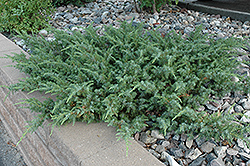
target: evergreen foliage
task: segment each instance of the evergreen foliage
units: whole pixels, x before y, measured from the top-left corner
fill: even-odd
[[[54,9],[53,8],[51,4],[51,0],[28,0],[30,1],[24,0],[0,0],[0,32],[14,32],[24,30],[24,31],[33,32],[37,32],[41,29],[48,26],[48,21],[50,18],[49,16]]]
[[[52,0],[52,4],[56,7],[62,6],[66,6],[70,4],[79,6],[84,4],[85,3],[92,2],[95,0]]]
[[[11,91],[20,90],[31,92],[40,91],[56,95],[56,100],[48,99],[42,102],[32,98],[26,101],[32,110],[41,113],[30,124],[30,131],[34,131],[46,119],[52,118],[54,126],[77,121],[92,122],[104,121],[117,128],[118,135],[126,140],[145,126],[149,120],[154,122],[153,126],[159,128],[164,134],[173,130],[177,133],[185,133],[191,136],[198,133],[206,138],[225,139],[231,142],[233,138],[240,138],[246,140],[243,134],[250,131],[249,125],[235,119],[233,115],[223,112],[210,114],[205,111],[197,111],[200,106],[210,100],[209,95],[221,97],[229,92],[238,91],[249,93],[249,78],[235,74],[239,64],[236,60],[237,54],[234,49],[241,46],[241,42],[233,38],[215,40],[201,33],[201,26],[185,40],[174,31],[164,36],[157,31],[145,31],[142,25],[136,27],[124,22],[119,29],[111,27],[105,27],[105,33],[101,36],[96,33],[96,29],[91,26],[85,29],[85,35],[78,32],[67,33],[63,31],[51,29],[50,33],[54,34],[55,40],[47,41],[42,37],[32,37],[26,34],[21,35],[30,50],[30,58],[23,53],[8,57],[18,63],[14,66],[30,76],[9,87]],[[240,79],[239,83],[231,80],[232,76],[236,76]]]
[[[160,10],[163,6],[167,4],[172,5],[172,2],[175,2],[175,4],[178,4],[179,0],[138,0],[139,5],[141,9],[151,9],[152,12],[155,13]],[[135,4],[137,4],[137,2],[138,1],[134,0]]]

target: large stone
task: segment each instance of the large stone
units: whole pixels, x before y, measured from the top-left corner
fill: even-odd
[[[153,143],[157,141],[157,139],[155,138],[153,138],[146,133],[147,132],[142,132],[140,136],[140,141],[146,144]]]
[[[149,153],[153,154],[156,158],[160,158],[161,155],[155,151],[151,149],[147,150],[149,151]]]
[[[234,109],[236,113],[242,113],[244,109],[243,108],[242,106],[238,105],[236,105]]]
[[[193,16],[188,16],[187,19],[188,22],[193,22],[195,20]]]
[[[246,102],[248,100],[245,98],[241,99],[238,101],[239,102],[237,103],[241,105]]]
[[[210,153],[216,145],[208,141],[204,143],[200,146],[200,148],[201,150],[206,153]]]
[[[242,160],[246,162],[246,161],[250,160],[250,154],[244,152],[240,152],[239,154]]]
[[[246,163],[246,166],[250,166],[250,161],[249,159]]]
[[[78,23],[78,19],[79,18],[75,17],[71,19],[69,19],[70,22],[74,24]]]
[[[62,21],[64,18],[62,16],[58,15],[56,17],[55,15],[54,21]]]
[[[211,166],[225,166],[225,164],[222,160],[221,158],[218,158],[213,160],[208,164]]]
[[[170,156],[167,152],[162,152],[161,155],[160,159],[164,161],[167,161],[169,165],[170,166],[181,166],[172,158],[171,154]]]
[[[231,106],[227,101],[222,105],[222,109],[225,109]]]
[[[159,130],[152,130],[151,132],[151,136],[158,139],[164,139],[164,135],[161,133],[159,133]]]
[[[214,151],[217,156],[217,157],[222,158],[224,158],[226,156],[226,152],[227,148],[226,146],[220,146],[218,147],[214,147]]]
[[[107,19],[109,12],[110,11],[106,11],[102,13],[101,19],[104,20],[102,19]]]
[[[187,140],[187,135],[185,134],[181,134],[180,138],[181,142],[182,140],[183,142]]]
[[[178,135],[177,133],[175,136],[174,134],[173,140],[179,141],[180,137],[179,133]]]
[[[90,9],[86,8],[82,8],[80,12],[80,14],[87,15],[89,15],[93,13]]]
[[[160,153],[167,150],[165,148],[163,145],[158,145],[155,150],[156,151]]]
[[[188,139],[187,138],[186,143],[187,148],[191,149],[190,148],[192,147],[193,143],[193,139],[190,140]]]
[[[140,15],[137,13],[130,13],[129,16],[135,19],[137,19]]]
[[[179,145],[179,148],[185,151],[188,150],[186,146],[185,146],[183,142],[182,141]]]
[[[250,149],[247,147],[246,142],[242,141],[244,140],[238,139],[237,142],[238,146],[243,149],[245,149],[243,150],[247,153],[250,153]]]
[[[214,153],[210,153],[206,156],[206,160],[209,162],[217,158],[217,157]]]
[[[162,161],[166,161],[167,160],[167,156],[170,155],[165,151],[164,150],[161,154],[160,160],[161,158]]]
[[[169,147],[171,143],[168,141],[163,141],[161,145],[165,147]]]
[[[246,123],[249,123],[250,121],[250,111],[248,111],[243,115],[246,115],[242,117],[241,120],[242,121]]]
[[[184,30],[185,35],[186,34],[189,34],[194,31],[194,28],[190,27],[186,27]]]
[[[176,158],[180,158],[184,156],[184,154],[182,150],[183,149],[175,148],[171,148],[170,151],[172,155]]]
[[[199,135],[199,137],[195,139],[195,141],[199,148],[206,140],[204,137],[200,137]]]
[[[73,18],[74,16],[70,13],[66,13],[64,16],[65,19],[69,19],[68,20]]]
[[[48,34],[47,30],[43,29],[39,31],[39,35],[46,37]]]
[[[242,103],[243,108],[247,110],[249,110],[250,108],[250,100],[246,100],[246,101]]]
[[[234,156],[238,154],[239,153],[238,150],[232,148],[228,148],[226,151],[228,155]]]
[[[188,159],[194,160],[199,157],[202,153],[198,148],[194,149],[190,149],[185,152],[185,158],[190,158]]]
[[[159,145],[156,144],[153,144],[152,146],[151,144],[151,149],[157,149],[155,148]]]
[[[217,111],[219,109],[211,104],[206,104],[207,109],[214,111]]]
[[[204,160],[205,162],[205,158],[203,157],[199,157],[193,161],[189,166],[200,166],[201,165]]]
[[[155,24],[156,22],[156,20],[152,18],[150,18],[149,21],[150,24]]]

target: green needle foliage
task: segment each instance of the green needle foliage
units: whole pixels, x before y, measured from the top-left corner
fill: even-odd
[[[30,58],[23,54],[17,54],[8,57],[18,63],[14,66],[30,76],[8,88],[13,91],[20,90],[31,92],[40,91],[56,95],[56,100],[48,99],[43,102],[33,98],[25,101],[30,105],[30,109],[40,113],[30,124],[30,131],[35,131],[45,119],[51,118],[53,125],[61,125],[75,121],[92,122],[106,121],[109,125],[116,127],[120,138],[127,140],[135,133],[141,130],[142,126],[147,126],[147,121],[153,121],[155,126],[165,133],[173,130],[177,133],[186,133],[190,135],[198,133],[209,138],[213,137],[217,140],[224,139],[231,141],[235,138],[245,139],[244,134],[250,131],[249,125],[235,119],[233,115],[220,112],[210,114],[205,111],[197,112],[200,106],[210,100],[209,95],[220,97],[229,92],[238,91],[249,94],[249,78],[235,74],[239,64],[236,60],[237,54],[234,50],[242,44],[233,38],[215,40],[201,33],[201,26],[185,40],[174,31],[164,36],[156,31],[145,31],[142,25],[135,27],[125,22],[119,28],[105,27],[104,36],[97,35],[96,29],[91,26],[85,29],[85,35],[78,32],[67,33],[63,31],[52,29],[55,39],[47,42],[44,37],[32,37],[26,34],[21,35],[30,50]],[[236,76],[241,80],[238,82],[232,82],[232,76]]]
[[[87,3],[95,1],[96,0],[52,0],[52,4],[56,7],[62,6],[66,6],[70,4],[79,6],[84,4]]]
[[[29,32],[37,32],[41,29],[48,26],[48,20],[50,19],[50,15],[53,10],[54,10],[51,4],[51,0],[0,0],[0,32],[15,32],[23,30]]]
[[[178,4],[179,0],[138,0],[139,5],[141,9],[151,9],[152,12],[155,13],[161,9],[161,8],[167,4],[172,5],[173,1],[176,4]],[[137,2],[138,1],[134,0],[134,3],[137,4]]]

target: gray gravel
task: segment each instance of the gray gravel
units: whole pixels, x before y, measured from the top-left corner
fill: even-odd
[[[0,166],[26,166],[26,164],[24,161],[20,151],[16,148],[14,144],[12,143],[11,138],[8,134],[1,120],[0,121]]]

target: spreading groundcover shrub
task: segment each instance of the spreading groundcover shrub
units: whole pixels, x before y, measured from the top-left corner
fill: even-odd
[[[137,7],[137,2],[141,10],[140,11],[143,9],[151,9],[151,12],[156,13],[158,12],[156,11],[160,11],[160,9],[164,7],[166,4],[171,5],[173,4],[171,3],[178,4],[179,0],[137,0],[139,1],[135,0],[134,1],[134,2],[136,5]]]
[[[0,0],[0,32],[14,32],[24,30],[30,32],[37,32],[41,29],[48,26],[48,20],[50,19],[50,15],[53,10],[54,10],[51,4],[51,0]]]
[[[238,91],[249,94],[249,79],[236,74],[236,67],[240,64],[236,60],[235,48],[240,46],[240,42],[233,38],[214,40],[202,34],[200,28],[185,39],[174,32],[169,33],[164,36],[156,31],[144,31],[142,25],[135,27],[127,23],[122,23],[121,28],[106,27],[104,36],[97,35],[95,28],[89,26],[83,35],[79,32],[68,33],[60,30],[51,30],[56,40],[47,41],[42,37],[32,37],[28,35],[22,35],[26,45],[30,48],[30,58],[23,53],[8,57],[18,63],[14,66],[30,76],[9,87],[11,91],[20,90],[31,92],[40,91],[56,95],[56,100],[48,99],[42,102],[34,98],[26,100],[31,110],[40,113],[34,120],[30,122],[29,131],[34,131],[47,119],[52,118],[52,125],[61,125],[75,121],[92,122],[104,121],[117,128],[119,137],[126,140],[147,125],[147,121],[154,121],[153,126],[165,133],[173,130],[177,133],[185,133],[191,136],[197,133],[207,138],[224,139],[231,141],[235,138],[246,140],[243,133],[249,133],[250,126],[234,118],[234,114],[218,112],[210,114],[205,111],[197,111],[200,106],[210,100],[209,96],[221,97],[229,92]],[[237,82],[231,81],[232,76],[236,76],[241,80]]]
[[[52,0],[52,4],[56,7],[62,6],[66,6],[70,4],[79,6],[84,4],[85,3],[92,2],[96,0]]]

